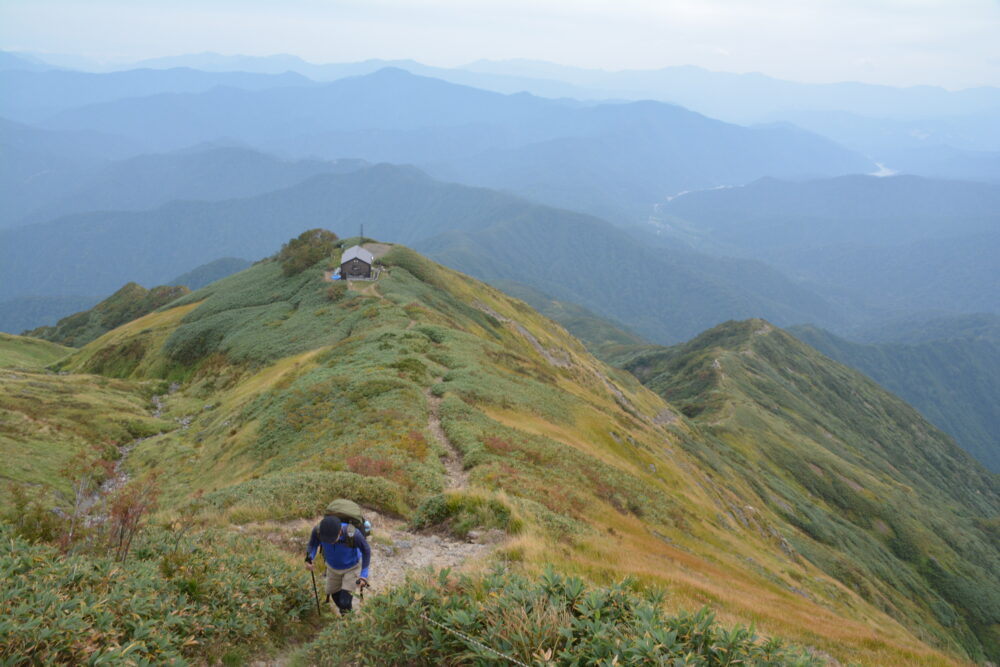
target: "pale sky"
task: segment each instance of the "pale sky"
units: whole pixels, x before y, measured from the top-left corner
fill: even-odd
[[[82,54],[101,60],[125,60],[208,51],[230,54],[265,55],[288,52],[313,62],[347,62],[372,58],[417,60],[432,65],[455,66],[479,59],[529,58],[599,69],[646,69],[691,64],[718,71],[741,72],[757,71],[776,77],[807,82],[860,81],[893,85],[938,84],[952,89],[982,85],[1000,86],[1000,0],[287,0],[0,0],[0,50]]]

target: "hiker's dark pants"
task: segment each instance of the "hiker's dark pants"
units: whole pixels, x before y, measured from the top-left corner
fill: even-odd
[[[341,590],[331,595],[335,604],[339,609],[341,614],[345,614],[351,612],[352,608],[352,595],[350,591],[345,590]]]

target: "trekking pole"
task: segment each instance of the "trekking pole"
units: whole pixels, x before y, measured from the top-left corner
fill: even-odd
[[[318,616],[322,616],[320,604],[318,597],[318,591],[314,571],[310,570],[314,592],[315,599],[316,603]]]

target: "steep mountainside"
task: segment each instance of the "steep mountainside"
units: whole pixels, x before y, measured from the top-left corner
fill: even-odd
[[[575,303],[624,323],[646,339],[659,342],[680,342],[729,317],[749,317],[763,313],[782,325],[816,320],[836,327],[845,320],[842,312],[810,290],[791,281],[778,272],[758,262],[714,257],[680,249],[650,248],[609,224],[584,224],[570,217],[550,218],[543,226],[523,217],[501,221],[477,231],[448,233],[415,245],[419,249],[447,265],[489,281],[521,281],[561,301]]]
[[[103,335],[57,366],[79,378],[90,372],[120,378],[147,395],[156,393],[157,415],[179,427],[138,442],[123,464],[133,475],[157,470],[166,507],[184,506],[199,489],[216,522],[259,522],[313,517],[331,494],[349,494],[376,511],[463,535],[473,529],[503,531],[497,557],[533,573],[544,563],[598,581],[634,574],[643,585],[665,585],[672,609],[709,603],[727,620],[753,620],[763,632],[789,637],[842,660],[870,664],[949,664],[938,650],[981,657],[996,621],[991,593],[969,583],[992,580],[999,572],[994,520],[1000,507],[995,481],[914,412],[875,386],[761,322],[726,326],[668,355],[678,366],[651,384],[676,400],[674,407],[625,374],[600,363],[565,331],[521,302],[398,246],[371,245],[385,267],[377,282],[326,283],[323,272],[339,260],[336,254],[297,274],[270,259]]]
[[[830,357],[865,374],[918,409],[928,420],[954,437],[962,447],[995,473],[1000,473],[1000,375],[1000,337],[977,336],[973,333],[958,332],[950,337],[907,343],[860,344],[849,341],[816,327],[798,327],[790,330],[796,337]]]
[[[719,520],[745,522],[764,515],[782,526],[794,551],[899,621],[920,628],[920,637],[961,647],[977,660],[1000,656],[1000,589],[986,583],[1000,580],[1000,545],[996,535],[1000,500],[1000,482],[907,405],[858,373],[834,362],[762,320],[723,324],[688,343],[672,348],[645,348],[622,354],[623,365],[692,419],[703,439],[692,453],[731,489],[746,485],[756,500]]]
[[[81,347],[112,329],[138,318],[190,292],[188,288],[181,286],[159,286],[148,290],[135,283],[128,283],[109,297],[88,310],[80,312],[62,319],[54,326],[44,326],[25,333],[25,335],[74,347]]]

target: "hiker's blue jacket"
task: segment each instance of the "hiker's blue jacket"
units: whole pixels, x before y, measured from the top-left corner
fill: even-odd
[[[354,530],[354,549],[346,544],[348,523],[342,523],[337,541],[333,543],[321,541],[319,530],[319,526],[314,527],[307,548],[307,556],[309,563],[314,559],[318,548],[322,545],[325,562],[329,568],[339,570],[345,570],[354,567],[360,559],[362,564],[361,577],[367,579],[368,575],[371,556],[371,550],[361,530]]]

